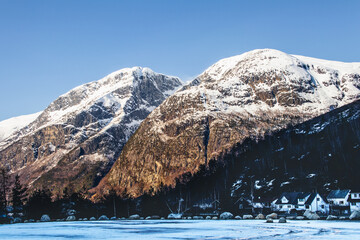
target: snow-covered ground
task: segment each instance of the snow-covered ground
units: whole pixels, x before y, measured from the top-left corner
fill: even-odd
[[[360,239],[360,222],[340,221],[291,221],[287,223],[267,223],[263,220],[157,220],[121,221],[104,221],[70,222],[30,223],[6,225],[0,225],[0,239],[89,239],[144,239],[148,240],[155,239],[263,239],[261,240],[270,239],[334,239]]]

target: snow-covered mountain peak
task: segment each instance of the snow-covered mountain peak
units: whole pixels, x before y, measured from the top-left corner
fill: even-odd
[[[346,63],[342,62],[325,60],[314,58],[288,54],[274,49],[259,49],[251,51],[239,55],[223,59],[214,64],[204,71],[201,75],[207,75],[215,79],[220,80],[224,79],[229,73],[238,75],[241,74],[250,75],[256,73],[256,74],[264,72],[289,73],[295,74],[297,78],[308,77],[310,66],[306,65],[313,65],[317,67],[320,67],[327,71],[336,71],[340,73],[353,73],[355,72],[360,73],[360,63]]]
[[[116,71],[97,81],[94,81],[77,87],[62,95],[48,106],[44,113],[39,117],[40,119],[36,128],[45,123],[50,124],[65,122],[69,114],[73,115],[83,111],[89,110],[95,106],[108,109],[112,113],[118,112],[124,108],[126,103],[133,95],[140,86],[144,85],[147,81],[151,82],[151,86],[156,87],[165,96],[167,91],[172,91],[182,84],[179,78],[173,77],[169,77],[165,75],[157,73],[148,68],[136,67],[131,68],[126,68]]]
[[[114,161],[119,155],[124,145],[136,130],[145,117],[167,98],[170,94],[178,89],[182,84],[179,78],[157,73],[148,68],[135,67],[118,70],[97,81],[90,82],[77,87],[62,95],[53,102],[33,121],[0,142],[0,154],[1,164],[9,169],[12,173],[24,176],[23,182],[29,184],[34,188],[45,186],[59,192],[70,183],[81,187],[85,186],[90,187],[107,172]]]
[[[203,73],[213,77],[219,79],[225,74],[229,71],[237,70],[241,72],[237,73],[242,73],[246,71],[250,73],[259,72],[263,72],[271,70],[278,70],[285,69],[298,64],[298,60],[292,56],[278,50],[270,49],[257,49],[235,56],[223,59],[220,60],[211,66]]]
[[[288,107],[307,112],[316,111],[326,111],[331,108],[338,107],[351,102],[360,97],[360,63],[347,63],[324,60],[288,54],[277,50],[269,49],[258,49],[236,56],[223,59],[211,66],[178,93],[185,95],[189,94],[202,96],[206,96],[208,109],[254,113],[260,109],[267,110],[283,110]]]

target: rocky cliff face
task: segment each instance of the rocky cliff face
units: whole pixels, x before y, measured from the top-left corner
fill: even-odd
[[[44,186],[55,192],[60,192],[65,187],[71,185],[75,191],[83,187],[89,188],[95,185],[110,168],[115,160],[119,155],[125,143],[138,127],[142,120],[156,107],[161,103],[173,92],[182,85],[178,78],[156,73],[147,68],[134,67],[120,70],[109,75],[101,80],[82,85],[61,96],[47,107],[33,122],[0,142],[0,163],[13,173],[19,173],[23,181],[30,184],[31,189]]]
[[[290,55],[276,50],[265,49],[252,51],[241,55],[221,60],[208,69],[188,85],[179,90],[160,105],[144,120],[137,131],[129,140],[113,167],[97,188],[97,196],[113,188],[120,194],[135,197],[139,196],[146,192],[156,192],[164,186],[175,186],[176,181],[186,181],[183,176],[196,174],[204,166],[209,169],[209,162],[222,163],[229,154],[241,155],[241,151],[235,150],[247,140],[256,142],[276,132],[301,123],[359,99],[360,93],[360,63],[343,63]]]

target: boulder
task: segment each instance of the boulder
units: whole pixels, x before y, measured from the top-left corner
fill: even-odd
[[[30,221],[28,220],[24,220],[24,223],[28,223]]]
[[[163,217],[161,217],[161,220],[165,220],[165,218]]]
[[[349,219],[352,220],[360,220],[360,211],[353,211],[350,216]]]
[[[192,217],[188,216],[190,217],[187,217],[187,220],[192,220]]]
[[[273,219],[277,219],[278,217],[279,216],[275,213],[272,213],[268,215],[267,214],[266,219],[270,218]]]
[[[233,214],[229,212],[224,212],[220,215],[220,219],[224,220],[228,219],[232,219],[233,218]]]
[[[76,214],[76,210],[72,209],[71,209],[67,210],[67,211],[66,215],[69,216],[74,216]]]
[[[287,222],[285,218],[283,217],[281,217],[278,222],[281,223],[286,223]]]
[[[236,221],[237,220],[241,220],[242,219],[241,216],[237,216],[239,215],[235,216]]]
[[[243,218],[244,220],[249,219],[253,219],[255,218],[251,215],[243,215]]]
[[[15,217],[13,221],[13,223],[22,223],[22,219],[18,217]]]
[[[218,220],[218,217],[214,216],[213,218],[212,216],[212,220]]]
[[[289,220],[295,220],[297,218],[294,216],[287,216],[286,219]]]
[[[178,213],[171,213],[166,217],[169,219],[181,219],[182,218],[182,214]]]
[[[130,216],[129,215],[129,220],[139,220],[140,218],[141,217],[137,214],[135,214]]]
[[[206,216],[206,220],[211,220],[211,216]]]
[[[84,218],[81,220],[85,221],[88,221],[88,218]]]
[[[329,215],[326,219],[327,220],[337,220],[338,218],[338,217],[333,215]]]
[[[264,215],[260,213],[261,214],[259,214],[254,218],[257,219],[265,219],[265,216]]]
[[[144,219],[146,220],[150,220],[152,218],[149,216]]]
[[[109,219],[111,220],[116,220],[118,219],[114,216]]]
[[[83,218],[79,218],[78,221],[83,221]]]
[[[126,218],[124,217],[122,217],[121,220],[126,220]]]
[[[95,217],[91,217],[90,220],[91,221],[96,221],[96,218]]]
[[[299,220],[304,220],[306,218],[303,216],[298,216],[294,219]]]
[[[318,215],[315,213],[308,210],[307,209],[303,215],[304,217],[310,220],[318,220],[320,219],[319,215]]]
[[[196,220],[202,220],[205,219],[201,216],[194,216],[193,219]]]
[[[266,221],[266,223],[273,223],[273,219],[271,218],[267,218]]]
[[[45,214],[43,216],[42,214],[40,221],[43,222],[49,222],[51,220],[49,216],[50,215]]]
[[[344,220],[348,219],[344,216],[342,216],[338,218],[340,219],[338,220]]]
[[[33,219],[29,219],[30,224],[31,223],[34,223],[36,221]]]
[[[66,221],[75,221],[76,219],[76,217],[72,215],[70,217],[69,215],[66,219]]]
[[[140,220],[144,220],[145,218],[144,217],[140,217]]]
[[[100,216],[98,220],[109,220],[109,218],[105,215],[101,215],[103,216]]]
[[[152,215],[151,218],[151,219],[155,219],[156,220],[160,219],[160,216],[156,215]]]

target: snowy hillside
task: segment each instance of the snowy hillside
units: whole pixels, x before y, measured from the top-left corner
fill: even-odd
[[[17,131],[26,126],[36,119],[42,112],[32,114],[19,116],[4,120],[0,122],[0,142],[11,135],[13,133]]]

